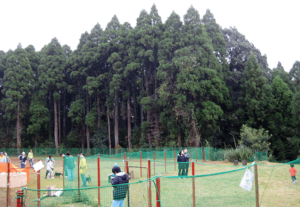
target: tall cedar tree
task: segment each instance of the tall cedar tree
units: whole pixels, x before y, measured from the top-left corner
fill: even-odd
[[[270,86],[269,86],[265,77],[263,76],[263,72],[258,63],[256,58],[253,53],[250,53],[246,63],[245,69],[243,73],[242,84],[242,97],[240,97],[240,103],[243,107],[239,111],[240,119],[253,128],[257,128],[261,127],[266,128],[266,122],[267,118],[270,114],[273,109],[271,102],[273,98]]]
[[[60,97],[61,90],[65,87],[65,83],[63,81],[64,76],[63,72],[66,62],[66,57],[64,52],[60,44],[56,38],[53,38],[49,44],[45,47],[42,54],[42,58],[40,64],[38,68],[39,78],[39,84],[41,88],[40,92],[42,96],[46,96],[48,92],[50,95],[50,99],[52,94],[53,97],[54,117],[54,138],[56,150],[56,154],[58,155],[58,111],[57,102],[59,101]]]
[[[277,75],[273,80],[271,86],[273,97],[272,102],[272,106],[273,110],[272,111],[267,118],[268,126],[267,128],[272,135],[271,142],[272,143],[271,147],[273,151],[275,156],[275,157],[284,161],[285,157],[279,157],[281,146],[275,144],[280,140],[287,145],[288,141],[288,138],[291,138],[293,132],[292,127],[293,116],[292,115],[292,106],[293,94],[285,82]],[[286,148],[285,151],[289,151]]]
[[[8,58],[7,62],[8,62],[6,70],[4,71],[4,75],[3,79],[4,83],[2,92],[5,94],[5,98],[1,102],[5,107],[5,111],[9,110],[14,112],[17,115],[12,117],[17,119],[16,123],[17,135],[17,146],[18,150],[21,146],[21,119],[26,113],[28,105],[27,107],[24,103],[25,99],[30,96],[33,89],[34,84],[33,73],[29,60],[27,56],[27,52],[22,47],[20,43],[17,48],[9,58]]]

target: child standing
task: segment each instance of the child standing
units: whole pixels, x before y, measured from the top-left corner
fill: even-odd
[[[296,174],[298,171],[294,168],[294,164],[290,164],[291,168],[290,167],[289,171],[291,175],[291,179],[292,178],[294,184],[297,183]]]
[[[53,179],[54,179],[53,174],[54,167],[55,161],[52,157],[52,155],[49,155],[49,159],[48,157],[45,162],[47,168],[45,169],[47,169],[45,179],[47,178],[48,173],[50,174],[50,178]]]

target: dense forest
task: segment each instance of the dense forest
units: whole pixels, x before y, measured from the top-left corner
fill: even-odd
[[[269,69],[266,55],[262,55],[260,51],[235,28],[222,28],[216,21],[212,13],[208,9],[202,19],[195,8],[190,7],[182,20],[174,11],[164,24],[154,4],[149,13],[142,10],[134,28],[127,22],[121,24],[115,15],[104,29],[97,23],[91,31],[82,34],[76,49],[72,51],[68,45],[61,45],[55,37],[38,52],[31,44],[24,49],[20,43],[14,51],[0,51],[0,78],[1,82],[0,105],[0,145],[4,147],[70,147],[87,148],[96,147],[119,148],[201,146],[210,146],[220,148],[236,148],[239,144],[241,127],[245,124],[253,129],[264,129],[271,135],[269,152],[278,160],[293,159],[298,156],[300,116],[300,92],[299,88],[300,74],[300,62],[296,61],[288,74],[279,61],[277,68]]]

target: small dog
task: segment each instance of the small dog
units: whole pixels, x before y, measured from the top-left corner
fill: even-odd
[[[90,174],[89,177],[86,177],[86,183],[87,181],[90,185],[92,182]]]
[[[62,175],[64,174],[55,172],[54,176],[55,178],[58,177],[60,178],[60,176],[64,176]]]

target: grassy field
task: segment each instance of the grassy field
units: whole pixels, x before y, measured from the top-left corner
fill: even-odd
[[[255,195],[254,182],[251,193],[239,188],[239,184],[245,171],[244,169],[235,172],[213,176],[194,178],[195,187],[196,201],[196,206],[255,206]],[[259,185],[259,192],[260,206],[297,206],[300,201],[299,195],[300,191],[300,184],[293,184],[289,172],[289,165],[281,165],[262,161],[258,167]],[[193,181],[191,178],[183,179],[178,179],[171,176],[177,176],[178,165],[171,162],[166,164],[162,160],[155,163],[151,162],[151,175],[153,176],[155,166],[155,174],[160,174],[165,177],[161,177],[161,196],[162,206],[191,206],[193,201],[192,192],[192,185]],[[85,190],[77,191],[64,192],[65,195],[59,198],[46,198],[42,200],[43,206],[97,206],[98,194],[98,189],[92,189],[86,188]],[[147,178],[147,169],[142,169],[142,176],[139,168],[135,168],[132,166],[140,166],[140,160],[129,160],[129,171],[134,173],[135,178],[130,180],[130,182],[137,182],[129,187],[129,197],[131,206],[148,206],[148,192],[147,182],[138,182]],[[101,188],[100,192],[101,198],[101,206],[111,206],[112,194],[113,189],[108,181],[108,174],[111,174],[111,169],[116,162],[123,169],[123,161],[101,159],[100,165],[101,179],[101,186],[111,186],[106,188]],[[224,162],[207,162],[202,164],[198,163],[195,166],[195,174],[198,175],[210,174],[238,169],[243,166],[234,167],[232,163]],[[97,187],[97,159],[87,159],[88,170],[85,175],[91,178],[92,182],[88,184],[88,187]],[[45,190],[49,186],[55,185],[58,188],[63,188],[63,178],[49,179],[45,179],[45,167],[41,172],[41,189]],[[37,174],[31,170],[30,173],[30,181],[26,187],[29,189],[37,189]],[[65,188],[77,188],[78,184],[78,174],[76,169],[74,182],[65,180]],[[63,162],[60,158],[56,158],[56,160],[54,172],[63,172]],[[0,189],[0,206],[5,206],[6,189]],[[26,199],[36,200],[37,196],[36,192],[30,191]],[[151,181],[152,202],[154,206],[156,189]],[[17,189],[11,189],[10,194],[10,200],[12,200]],[[19,164],[16,158],[11,161],[18,166]],[[142,161],[142,166],[147,167],[147,161]],[[15,199],[10,206],[16,206]],[[296,169],[300,170],[300,165],[295,165]],[[188,174],[191,175],[191,163]]]

